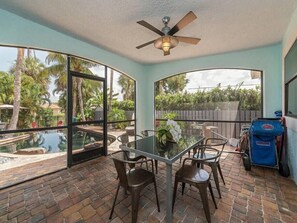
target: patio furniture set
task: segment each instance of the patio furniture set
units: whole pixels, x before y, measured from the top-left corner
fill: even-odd
[[[166,222],[172,222],[173,218],[174,205],[176,200],[176,196],[178,183],[182,183],[182,194],[184,193],[185,185],[188,184],[197,188],[200,194],[205,215],[208,222],[211,222],[211,218],[208,201],[207,188],[209,189],[215,208],[217,207],[210,180],[212,173],[213,175],[220,199],[221,195],[219,184],[218,174],[220,174],[224,184],[225,184],[220,165],[219,163],[222,152],[227,141],[225,139],[211,138],[204,141],[204,137],[199,135],[183,135],[183,142],[174,143],[170,142],[163,146],[154,134],[148,134],[154,131],[146,131],[141,132],[144,136],[135,141],[129,142],[128,137],[124,134],[118,137],[122,144],[120,147],[122,150],[111,154],[118,176],[119,182],[110,215],[111,220],[116,203],[119,188],[123,187],[125,191],[129,191],[132,198],[132,222],[137,223],[137,213],[140,195],[140,191],[150,184],[154,183],[157,207],[160,213],[159,201],[156,184],[153,160],[166,163]],[[175,172],[174,189],[172,190],[173,183],[172,178],[172,166],[175,161],[180,159],[185,154],[193,150],[193,155],[184,159],[180,168]],[[211,171],[205,169],[203,165],[207,165],[211,167]],[[158,167],[155,161],[156,175]],[[151,166],[152,171],[149,170],[148,166]],[[142,168],[144,166],[147,168]]]

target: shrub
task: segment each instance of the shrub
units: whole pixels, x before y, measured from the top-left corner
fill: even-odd
[[[134,110],[134,101],[130,100],[126,100],[118,102],[118,108],[126,111],[130,111]]]
[[[226,102],[238,101],[239,103],[238,110],[261,110],[261,90],[259,86],[255,89],[249,89],[231,88],[230,86],[224,89],[217,87],[209,91],[200,91],[193,93],[187,93],[189,92],[172,94],[171,93],[165,94],[165,93],[157,95],[155,98],[155,106],[156,110],[213,110],[219,108],[223,110],[228,109],[228,102],[226,105]]]
[[[112,108],[112,110],[108,112],[108,121],[113,122],[117,121],[121,121],[126,120],[126,118],[125,111],[117,108]],[[114,127],[118,129],[123,129],[128,126],[128,123],[122,122],[120,123],[115,123]]]

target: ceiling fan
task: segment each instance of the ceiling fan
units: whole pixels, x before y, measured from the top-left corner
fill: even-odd
[[[170,20],[170,17],[166,16],[162,19],[163,22],[165,26],[160,30],[143,20],[136,22],[139,24],[143,26],[160,35],[162,37],[160,37],[156,39],[140,45],[135,48],[140,49],[153,43],[156,48],[159,49],[163,50],[164,54],[164,56],[169,55],[170,55],[170,49],[171,49],[177,46],[179,42],[182,42],[191,44],[195,45],[201,40],[200,38],[196,38],[180,36],[174,36],[175,32],[176,33],[183,28],[196,19],[198,17],[191,11],[185,15],[173,28],[168,27],[168,24]]]

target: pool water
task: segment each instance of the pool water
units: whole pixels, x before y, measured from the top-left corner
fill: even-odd
[[[12,153],[19,149],[32,148],[42,147],[42,148],[46,149],[47,153],[67,152],[67,131],[60,131],[54,130],[52,131],[48,131],[32,134],[29,139],[12,143],[4,146],[0,146],[0,152],[5,153]],[[86,145],[93,142],[103,140],[103,136],[96,134],[91,134],[84,132],[80,131],[76,131],[73,135],[73,139],[72,144],[73,150],[81,149]]]

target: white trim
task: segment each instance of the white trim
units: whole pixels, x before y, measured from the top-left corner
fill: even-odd
[[[291,129],[293,131],[297,132],[297,120],[296,118],[288,117],[286,115],[286,122],[287,128]]]

